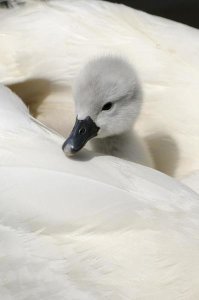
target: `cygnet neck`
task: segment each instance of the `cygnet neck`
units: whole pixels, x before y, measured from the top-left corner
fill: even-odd
[[[121,147],[129,144],[129,136],[133,134],[132,133],[130,129],[126,131],[117,135],[114,135],[102,138],[95,138],[90,141],[92,148],[95,152],[111,155],[115,156],[120,157],[119,152],[121,152]]]

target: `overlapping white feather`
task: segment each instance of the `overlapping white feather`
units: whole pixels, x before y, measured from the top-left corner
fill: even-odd
[[[187,26],[163,19],[123,6],[99,1],[77,0],[72,1],[54,0],[42,2],[31,1],[14,9],[0,11],[0,37],[1,41],[0,54],[0,81],[7,84],[27,82],[13,87],[26,101],[30,102],[37,117],[63,134],[67,135],[71,128],[74,117],[70,87],[80,68],[91,57],[107,53],[115,53],[126,57],[136,66],[144,86],[145,98],[145,103],[141,117],[137,125],[138,131],[146,137],[154,154],[159,169],[173,176],[181,177],[199,168],[198,154],[199,150],[199,126],[198,122],[199,108],[198,104],[199,90],[198,84],[199,78],[199,60],[198,56],[199,46],[199,35],[198,30]],[[42,83],[38,87],[38,80]]]
[[[199,298],[198,278],[199,266],[198,217],[199,209],[198,194],[172,179],[156,171],[111,157],[94,156],[89,152],[85,152],[76,160],[68,160],[61,151],[62,138],[40,126],[30,117],[24,104],[2,85],[0,91],[0,288],[1,298],[5,300],[52,300],[131,299],[194,300]],[[90,56],[110,52],[125,54],[136,65],[144,84],[146,103],[138,128],[144,135],[148,135],[159,158],[160,167],[169,173],[179,176],[198,168],[198,109],[197,102],[198,92],[198,31],[188,27],[158,18],[120,6],[94,1],[54,1],[44,4],[38,2],[11,10],[0,10],[0,80],[7,84],[18,84],[12,87],[28,102],[33,101],[40,118],[51,124],[61,132],[67,132],[69,128],[63,128],[63,119],[72,117],[64,112],[72,111],[70,86],[80,67]],[[178,151],[178,164],[174,166],[174,149]],[[157,137],[161,143],[157,149]]]
[[[0,253],[0,295],[3,300],[16,300],[29,299],[33,300],[94,299],[131,299],[194,300],[199,297],[198,279],[199,265],[199,243],[198,239],[199,223],[199,196],[181,184],[170,178],[151,169],[112,157],[94,156],[86,150],[76,161],[66,158],[61,150],[63,139],[39,125],[30,117],[23,103],[7,89],[1,85],[0,90]]]

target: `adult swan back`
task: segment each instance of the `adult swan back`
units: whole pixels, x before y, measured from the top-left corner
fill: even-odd
[[[26,5],[21,5],[17,8],[0,10],[0,37],[1,41],[0,54],[0,81],[12,87],[27,103],[36,117],[66,136],[70,133],[74,120],[73,105],[70,88],[80,69],[91,57],[106,54],[117,54],[128,58],[138,71],[141,82],[143,82],[144,98],[145,99],[142,112],[136,125],[138,131],[147,141],[154,155],[157,168],[170,175],[180,177],[199,168],[199,124],[198,120],[199,110],[198,102],[199,96],[199,35],[198,30],[190,27],[144,13],[124,6],[101,1],[77,0],[72,1],[53,0],[49,1],[23,1]]]

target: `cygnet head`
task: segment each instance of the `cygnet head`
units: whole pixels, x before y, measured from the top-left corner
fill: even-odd
[[[75,83],[74,90],[74,95],[76,114],[77,116],[75,125],[69,137],[62,146],[63,150],[67,155],[71,155],[77,152],[85,145],[87,141],[94,137],[99,138],[122,134],[130,129],[139,114],[142,102],[142,96],[140,84],[135,71],[134,70],[127,61],[119,57],[109,56],[104,56],[93,60],[86,64],[84,68],[80,72]]]

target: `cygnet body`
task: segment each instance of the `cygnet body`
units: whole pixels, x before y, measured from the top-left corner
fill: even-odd
[[[90,140],[90,147],[96,152],[111,155],[148,166],[152,166],[152,160],[149,152],[144,142],[134,131],[133,126],[140,112],[142,103],[142,93],[141,86],[136,73],[129,63],[122,58],[113,56],[104,56],[94,59],[87,63],[80,73],[74,85],[74,95],[76,114],[77,116],[75,125],[69,137],[63,145],[63,150],[67,156],[73,155],[77,152]]]

